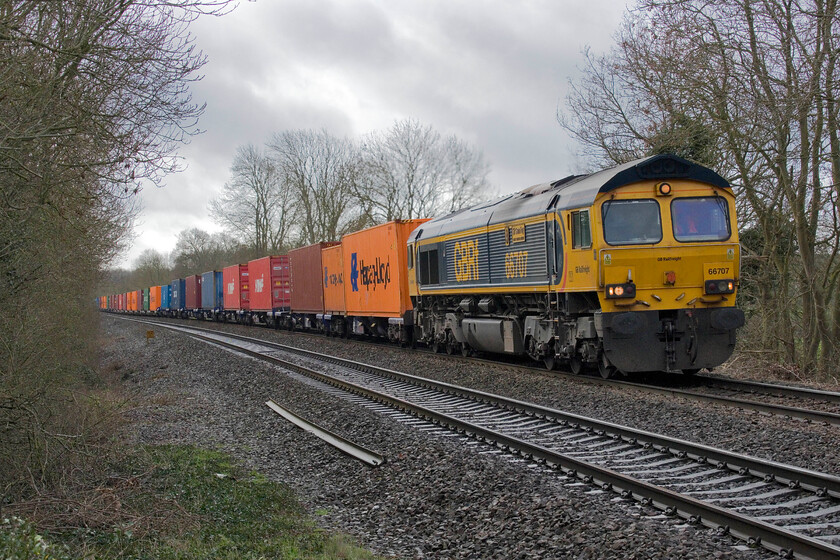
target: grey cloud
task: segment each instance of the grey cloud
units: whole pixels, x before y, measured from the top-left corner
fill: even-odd
[[[246,143],[262,144],[275,132],[300,128],[326,129],[334,134],[356,137],[368,131],[385,128],[400,118],[413,117],[446,134],[453,133],[482,149],[493,170],[490,178],[501,193],[561,177],[576,170],[568,138],[556,122],[556,109],[565,96],[568,76],[576,76],[582,45],[590,44],[597,52],[608,48],[625,6],[612,0],[537,0],[517,3],[477,0],[368,1],[364,0],[260,0],[242,3],[229,17],[201,19],[194,28],[197,46],[209,56],[204,79],[193,87],[194,99],[208,104],[200,126],[207,131],[181,150],[189,169],[168,179],[166,189],[145,188],[141,196],[145,209],[128,262],[142,251],[144,231],[157,240],[168,238],[174,248],[174,234],[187,227],[213,227],[207,216],[206,205],[228,178],[228,169],[237,146]]]

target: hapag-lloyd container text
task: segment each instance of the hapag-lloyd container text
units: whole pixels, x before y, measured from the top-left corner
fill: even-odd
[[[408,292],[408,282],[406,274],[406,246],[409,235],[417,227],[428,220],[398,220],[346,235],[342,239],[342,250],[344,273],[344,290],[347,315],[357,316],[401,317],[412,308]]]

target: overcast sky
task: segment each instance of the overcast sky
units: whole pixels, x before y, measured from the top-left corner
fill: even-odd
[[[131,249],[118,266],[132,267],[137,256],[148,247],[168,254],[174,247],[178,231],[195,226],[212,232],[219,229],[208,217],[207,205],[229,178],[229,169],[236,147],[250,142],[260,146],[276,132],[298,129],[325,129],[335,135],[356,138],[373,130],[385,130],[397,120],[413,118],[443,134],[454,134],[480,149],[491,167],[489,178],[497,193],[508,193],[581,170],[574,156],[575,147],[556,121],[556,111],[565,101],[569,79],[577,77],[585,45],[597,53],[608,51],[623,16],[625,0],[553,0],[531,1],[445,0],[262,0],[242,2],[234,12],[221,18],[205,17],[192,26],[197,45],[209,58],[201,81],[193,86],[194,101],[208,103],[200,125],[205,132],[181,149],[187,171],[169,177],[164,188],[148,186],[140,193],[142,208]]]

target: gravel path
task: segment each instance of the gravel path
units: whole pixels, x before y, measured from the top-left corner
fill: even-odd
[[[466,446],[459,438],[423,432],[339,398],[328,396],[309,383],[296,381],[278,369],[157,327],[153,341],[146,343],[146,327],[111,316],[102,316],[103,366],[121,372],[136,405],[130,412],[129,436],[139,443],[187,443],[222,448],[270,478],[290,484],[321,526],[349,533],[376,553],[399,558],[573,558],[577,559],[742,558],[754,559],[775,557],[764,550],[749,550],[730,538],[716,536],[713,531],[695,528],[587,485],[566,482],[556,474],[476,445]],[[440,357],[405,352],[386,346],[355,346],[346,341],[302,336],[250,328],[248,334],[325,351],[584,414],[790,462],[787,456],[806,460],[790,437],[809,444],[820,442],[835,469],[838,443],[834,429],[725,410],[634,393],[626,393],[542,374],[511,374],[510,368],[453,362]],[[379,468],[368,468],[282,419],[263,404],[269,399],[387,456],[387,463]]]

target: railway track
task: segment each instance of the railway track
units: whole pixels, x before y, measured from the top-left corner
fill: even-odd
[[[603,379],[597,376],[580,375],[554,369],[550,374],[563,376],[578,382],[616,387],[677,397],[755,412],[833,425],[840,425],[840,393],[799,387],[747,381],[704,375],[686,376],[660,375],[653,374],[646,377],[650,382],[621,379]],[[517,370],[545,373],[545,367],[520,363],[513,360],[491,360],[479,357],[465,357],[452,355],[451,359],[459,361],[465,360],[476,363],[484,363],[496,366],[502,365]],[[322,334],[295,331],[295,335],[323,338]],[[418,349],[413,351],[433,353],[429,350]],[[377,342],[363,341],[376,347]],[[444,358],[451,357],[445,354],[435,354]]]
[[[840,558],[840,478],[750,457],[476,391],[250,337],[204,329],[148,321],[275,364],[382,405],[386,405],[519,456],[562,471],[564,475],[617,493],[623,498],[641,501],[693,523],[703,524],[791,558]]]

